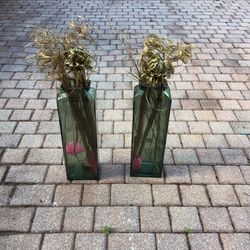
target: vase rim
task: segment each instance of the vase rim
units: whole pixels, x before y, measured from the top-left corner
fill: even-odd
[[[150,88],[157,89],[161,88],[166,89],[168,88],[168,83],[166,80],[163,84],[155,86],[152,86],[148,85],[150,86],[144,85],[139,82],[139,87],[142,88]]]
[[[69,87],[65,88],[65,87],[61,85],[60,88],[62,90],[66,92],[73,90],[80,90],[78,91],[83,90],[89,90],[91,88],[90,85],[86,87],[81,86],[79,87]]]
[[[88,80],[86,81],[87,85],[86,87],[80,86],[72,86],[66,87],[62,84],[64,83],[61,83],[60,89],[65,90],[63,91],[70,90],[79,90],[84,89],[88,90],[90,88],[91,84],[91,80],[90,79],[86,79]],[[71,79],[71,81],[74,81],[74,79]]]

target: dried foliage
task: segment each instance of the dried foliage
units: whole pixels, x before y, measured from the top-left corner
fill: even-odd
[[[178,43],[172,40],[161,37],[155,34],[152,34],[145,39],[143,48],[140,57],[139,61],[136,60],[133,53],[133,50],[129,46],[128,53],[132,61],[134,67],[131,73],[135,78],[139,80],[140,84],[144,86],[159,86],[163,84],[165,80],[170,78],[174,72],[175,63],[181,62],[185,64],[191,59],[192,55],[192,49],[195,47],[191,44],[185,43]]]
[[[88,25],[79,23],[72,21],[69,25],[69,30],[65,32],[57,33],[44,29],[39,28],[34,30],[29,37],[33,40],[33,45],[39,50],[33,57],[39,67],[43,70],[47,71],[51,79],[60,81],[65,89],[68,89],[74,87],[87,87],[89,83],[88,75],[93,71],[94,67],[95,55],[90,53],[86,48],[86,45],[95,41],[90,34]]]

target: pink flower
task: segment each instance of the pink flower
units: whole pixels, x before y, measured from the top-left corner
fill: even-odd
[[[142,161],[141,156],[136,157],[133,161],[133,168],[135,171],[140,169],[141,167]]]
[[[77,142],[69,142],[66,146],[66,150],[67,154],[74,155],[76,155],[80,153],[85,151],[84,146]]]

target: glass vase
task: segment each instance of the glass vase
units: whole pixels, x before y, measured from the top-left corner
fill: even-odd
[[[132,146],[131,151],[131,158],[130,175],[140,177],[161,177],[162,173],[165,147],[166,142],[169,119],[171,104],[171,96],[169,87],[165,84],[159,87],[145,87],[141,85],[137,85],[134,89],[133,110]]]
[[[96,90],[93,88],[72,88],[65,90],[62,87],[57,97],[57,102],[63,149],[66,168],[66,172],[68,180],[89,180],[98,179],[98,160],[97,143],[96,120],[96,106],[95,108]]]

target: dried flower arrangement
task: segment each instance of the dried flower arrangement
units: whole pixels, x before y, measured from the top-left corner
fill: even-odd
[[[144,86],[148,86],[155,87],[160,86],[168,79],[174,74],[175,64],[181,62],[187,64],[192,56],[193,45],[188,43],[178,43],[173,40],[167,38],[161,37],[155,34],[150,34],[145,40],[140,57],[139,61],[136,60],[133,54],[133,50],[129,47],[127,51],[132,61],[133,65],[133,69],[131,75],[138,80],[140,84]]]
[[[94,53],[90,53],[86,48],[86,43],[94,43],[95,40],[90,33],[90,26],[86,24],[82,24],[72,21],[69,25],[69,31],[58,33],[53,32],[46,29],[38,28],[33,31],[29,36],[33,40],[33,44],[39,51],[32,57],[41,69],[46,71],[51,79],[60,81],[65,89],[68,89],[74,87],[88,87],[89,83],[89,76],[92,71],[93,73],[95,57]]]
[[[157,177],[161,176],[166,140],[171,104],[171,97],[170,90],[167,84],[167,80],[174,74],[174,69],[177,63],[181,62],[185,64],[189,61],[192,55],[193,45],[185,43],[176,43],[175,41],[152,34],[146,38],[144,44],[139,60],[135,59],[132,49],[128,48],[128,52],[133,64],[131,75],[139,81],[139,85],[135,86],[134,95],[133,122],[132,148],[131,153],[131,176],[153,176]]]
[[[98,162],[97,149],[96,116],[95,103],[95,98],[96,94],[95,89],[90,88],[90,81],[89,77],[94,68],[95,55],[87,49],[87,45],[95,43],[95,41],[90,33],[91,25],[77,23],[72,21],[69,25],[69,30],[57,33],[41,28],[36,29],[31,33],[30,37],[33,41],[33,45],[39,50],[33,57],[36,63],[42,70],[46,71],[51,79],[61,82],[61,87],[57,99],[57,103],[64,153],[66,164],[67,176],[69,180],[78,179],[98,179],[97,166]]]

